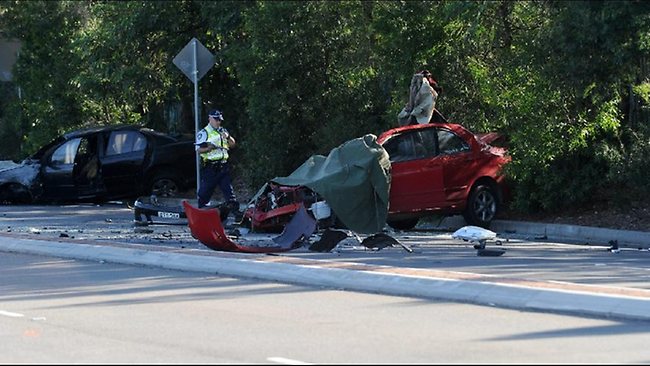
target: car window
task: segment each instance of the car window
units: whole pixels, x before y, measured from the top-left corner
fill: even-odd
[[[420,135],[420,133],[416,131],[417,132],[410,132],[396,136],[385,143],[383,146],[389,155],[391,162],[398,162],[420,159],[432,154],[425,145],[425,143]]]
[[[417,133],[416,140],[416,154],[420,157],[431,157],[437,155],[437,147],[436,130],[432,128],[421,130]]]
[[[86,138],[82,138],[79,144],[78,151],[79,154],[87,155],[92,153],[93,152],[91,146],[90,147],[91,142]]]
[[[144,150],[146,147],[146,138],[140,133],[136,131],[115,131],[111,133],[106,149],[106,154],[107,156],[130,153],[131,152]]]
[[[447,155],[459,153],[460,152],[469,151],[470,149],[469,145],[461,138],[452,132],[447,130],[442,130],[442,129],[438,131],[438,137],[439,153]]]
[[[50,161],[52,165],[73,164],[81,138],[76,138],[68,141],[63,144],[56,149],[53,153],[51,157]]]

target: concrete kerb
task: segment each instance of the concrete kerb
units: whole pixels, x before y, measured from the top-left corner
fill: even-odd
[[[604,245],[609,245],[609,241],[616,240],[621,248],[622,247],[650,249],[650,232],[632,231],[619,230],[573,225],[535,223],[500,220],[492,222],[491,229],[494,231],[508,233],[522,233],[526,235],[533,235],[546,237],[551,240],[560,240],[574,243]]]
[[[448,276],[438,277],[398,274],[378,270],[376,265],[366,272],[363,265],[351,264],[350,268],[328,268],[318,265],[319,261],[307,262],[312,264],[283,263],[244,258],[230,258],[117,247],[108,245],[74,244],[36,240],[0,238],[0,251],[53,256],[57,257],[140,265],[185,271],[206,273],[337,289],[441,300],[447,300],[525,310],[546,311],[628,319],[650,320],[650,297],[640,297],[531,287],[477,280],[461,280]]]
[[[598,245],[609,246],[609,242],[613,240],[617,240],[619,247],[626,247],[636,249],[650,249],[650,232],[620,230],[574,225],[541,223],[501,220],[494,220],[489,228],[501,236],[515,234],[513,235],[525,236],[544,237],[550,240],[556,240],[569,243]],[[444,219],[436,226],[431,226],[427,227],[439,230],[454,231],[464,226],[468,225],[461,216],[451,216]]]

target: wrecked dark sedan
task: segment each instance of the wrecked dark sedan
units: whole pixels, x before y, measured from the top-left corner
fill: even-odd
[[[195,154],[192,138],[178,138],[143,127],[132,125],[117,125],[91,128],[70,132],[58,137],[19,164],[9,161],[0,161],[0,203],[51,203],[74,202],[101,202],[117,199],[132,199],[142,195],[173,196],[192,187],[196,183]]]

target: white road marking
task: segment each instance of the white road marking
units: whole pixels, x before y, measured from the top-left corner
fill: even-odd
[[[290,359],[281,357],[271,357],[267,358],[268,361],[280,364],[295,365],[311,365],[311,363],[295,360]]]
[[[16,313],[0,310],[0,315],[10,317],[22,317],[25,315],[17,313]]]

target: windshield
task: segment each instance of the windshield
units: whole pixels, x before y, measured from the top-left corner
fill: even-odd
[[[43,157],[43,155],[55,145],[57,145],[61,143],[64,139],[61,135],[49,143],[40,148],[37,152],[30,157],[30,159],[39,160]]]

